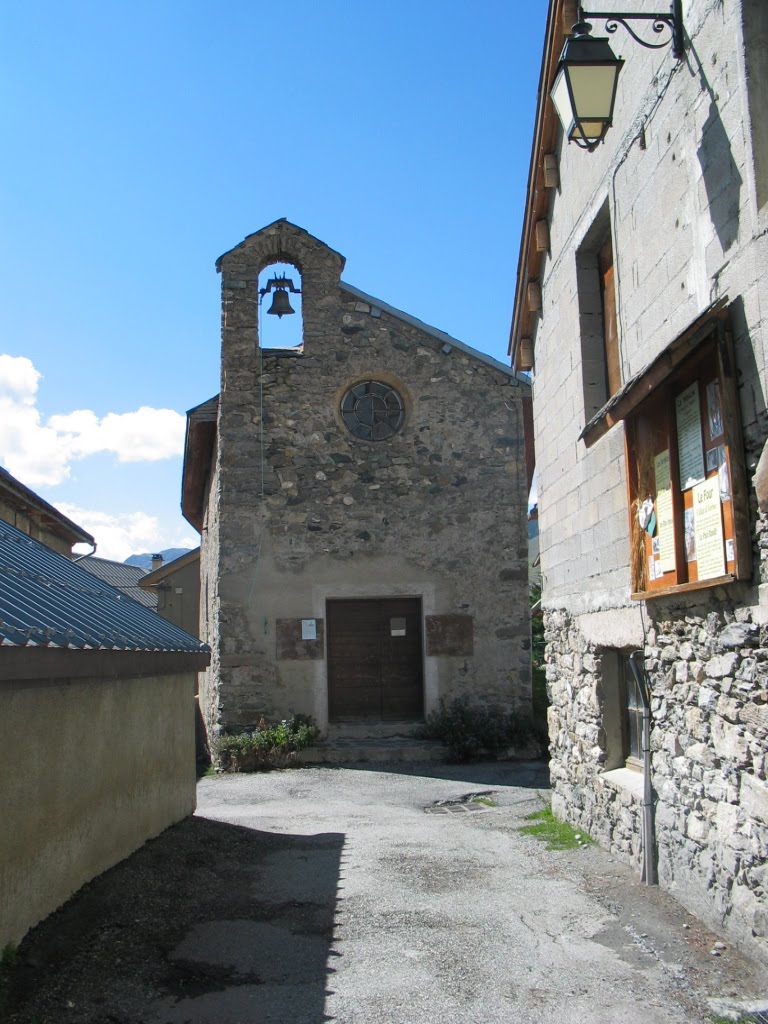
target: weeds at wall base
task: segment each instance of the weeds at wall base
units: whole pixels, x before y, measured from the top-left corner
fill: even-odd
[[[437,709],[428,715],[424,724],[416,731],[420,738],[441,740],[449,749],[451,761],[458,762],[492,759],[509,756],[510,750],[524,752],[524,757],[539,757],[547,740],[530,716],[513,713],[499,712],[483,705],[473,703],[466,697],[460,696],[448,703],[442,698]]]
[[[553,813],[549,805],[528,815],[525,819],[536,823],[520,827],[519,831],[524,834],[532,836],[544,842],[547,850],[565,850],[576,849],[592,844],[593,840],[586,832],[578,831],[566,822],[560,820]]]
[[[221,736],[214,742],[214,771],[227,772],[249,772],[266,771],[298,765],[298,751],[312,744],[320,732],[310,717],[301,715],[297,715],[270,726],[263,717],[254,731]]]

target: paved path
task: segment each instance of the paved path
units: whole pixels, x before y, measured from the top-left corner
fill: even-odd
[[[431,766],[382,770],[318,768],[261,775],[223,776],[200,781],[198,817],[169,831],[101,879],[46,924],[20,954],[32,973],[29,995],[11,1021],[140,1024],[321,1024],[514,1024],[694,1024],[711,1021],[708,999],[759,998],[762,973],[728,946],[711,956],[716,938],[660,891],[648,889],[595,847],[554,853],[517,831],[526,814],[540,806],[547,779],[541,766]],[[497,806],[471,811],[433,811],[434,803],[490,788]]]
[[[740,958],[727,949],[712,957],[715,939],[663,894],[649,891],[597,849],[551,852],[517,831],[525,815],[538,808],[547,783],[540,767],[493,766],[422,768],[438,777],[370,770],[320,769],[262,777],[230,777],[201,783],[199,814],[260,830],[315,838],[320,849],[283,853],[253,875],[254,894],[279,906],[287,900],[333,908],[333,931],[324,950],[329,968],[323,1012],[341,1024],[526,1023],[657,1024],[710,1018],[702,1011],[707,996],[743,995],[743,987],[756,981]],[[436,802],[491,788],[497,807],[472,812],[439,814],[425,810]],[[279,1003],[291,1004],[299,976],[280,962],[272,975],[275,1020],[282,1020]],[[171,1019],[180,1022],[205,1002],[191,1000],[177,1007]],[[318,984],[313,1009],[292,1019],[310,1023],[321,1020]],[[289,952],[293,939],[285,932],[280,949]],[[234,1016],[202,1016],[207,1021],[240,1020]],[[201,935],[200,955],[205,955],[205,935]],[[296,946],[298,961],[306,955]]]

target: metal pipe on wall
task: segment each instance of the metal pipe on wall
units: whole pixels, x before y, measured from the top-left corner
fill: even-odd
[[[648,885],[658,884],[652,781],[651,776],[650,730],[651,726],[651,688],[644,668],[642,651],[634,651],[629,658],[630,664],[641,699],[643,707],[642,732],[642,746],[644,781],[642,808],[642,829],[643,863],[642,879]]]

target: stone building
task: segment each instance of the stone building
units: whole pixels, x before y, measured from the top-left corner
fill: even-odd
[[[650,775],[655,827],[648,830],[649,871],[694,911],[768,958],[768,757],[768,616],[765,464],[768,315],[768,128],[762,107],[768,64],[768,7],[763,0],[684,0],[684,54],[641,48],[619,25],[610,42],[624,57],[611,129],[593,152],[567,142],[548,93],[577,13],[575,2],[550,0],[511,336],[513,366],[534,371],[534,411],[554,808],[639,869],[644,859],[641,823],[645,776],[642,742],[643,678],[651,687]],[[627,655],[642,651],[645,675],[634,676]],[[665,5],[636,0],[632,7],[647,14]],[[594,19],[594,36],[604,36],[605,20]],[[652,27],[632,25],[647,40]]]
[[[186,518],[201,532],[201,635],[212,645],[212,663],[200,686],[201,707],[209,733],[243,730],[261,720],[299,713],[312,715],[324,731],[330,722],[418,722],[444,698],[464,693],[489,706],[530,710],[530,677],[526,518],[527,476],[522,409],[531,389],[510,368],[339,280],[345,258],[303,230],[282,219],[245,239],[216,263],[222,278],[221,394],[188,413],[182,505]],[[289,264],[301,293],[303,332],[299,347],[279,349],[260,347],[259,274],[274,264]]]

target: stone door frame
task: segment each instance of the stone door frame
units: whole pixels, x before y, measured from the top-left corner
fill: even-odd
[[[435,584],[401,581],[384,583],[345,583],[314,585],[312,589],[312,613],[315,618],[325,619],[327,601],[337,599],[382,599],[396,597],[421,599],[422,609],[422,645],[424,692],[424,716],[437,708],[439,696],[439,683],[437,659],[426,656],[426,637],[424,631],[424,624],[427,616],[437,614]],[[327,732],[329,717],[327,650],[322,658],[314,662],[314,708],[313,715],[322,733]]]

